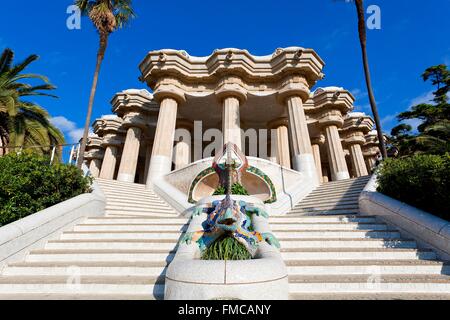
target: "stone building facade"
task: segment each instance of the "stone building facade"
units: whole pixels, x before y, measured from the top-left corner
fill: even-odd
[[[313,91],[316,83],[324,77],[322,70],[325,64],[314,50],[297,47],[290,47],[277,50],[269,56],[253,56],[247,50],[231,49],[220,49],[205,57],[195,57],[188,55],[185,51],[163,50],[149,52],[140,65],[141,78],[153,91],[131,89],[116,93],[111,102],[113,115],[107,115],[95,120],[93,125],[94,133],[89,139],[84,159],[94,177],[146,184],[175,170],[181,169],[204,158],[213,139],[209,132],[220,132],[220,141],[215,141],[219,147],[225,142],[233,142],[248,155],[265,159],[313,178],[321,183],[367,175],[374,168],[379,151],[373,119],[363,113],[353,111],[354,96],[342,87],[319,87]],[[249,138],[257,134],[257,143]]]

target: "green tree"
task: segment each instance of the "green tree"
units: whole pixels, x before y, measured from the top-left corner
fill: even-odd
[[[44,75],[22,73],[29,65],[38,59],[38,55],[31,55],[22,62],[16,65],[14,63],[14,52],[10,49],[5,49],[0,57],[0,156],[8,152],[8,146],[13,147],[18,146],[26,148],[32,146],[42,146],[38,148],[33,148],[34,151],[43,154],[50,150],[49,145],[64,144],[64,137],[62,133],[49,122],[50,117],[47,111],[36,103],[24,100],[25,97],[38,96],[56,97],[48,92],[55,89],[55,88]],[[41,81],[39,85],[31,85],[22,81],[31,79]]]
[[[405,132],[406,125],[402,123],[392,129],[391,135],[392,143],[398,149],[401,156],[409,155],[418,153],[437,154],[443,154],[450,151],[450,105],[448,102],[448,95],[450,88],[450,75],[446,65],[438,65],[427,68],[422,75],[423,81],[430,81],[433,86],[436,86],[436,91],[432,92],[434,97],[429,103],[423,103],[413,106],[410,110],[400,113],[397,117],[399,121],[414,119],[419,119],[422,123],[417,127],[418,133],[413,135],[410,128]]]
[[[80,156],[77,165],[80,169],[84,159],[84,153],[87,141],[91,119],[93,107],[97,86],[99,74],[108,44],[110,34],[127,24],[135,15],[132,6],[132,0],[76,0],[75,4],[80,10],[83,15],[87,15],[94,25],[99,35],[99,48],[97,54],[96,66],[93,79],[87,112],[83,135],[80,148]]]
[[[377,133],[380,146],[380,150],[383,157],[385,159],[387,158],[387,154],[385,142],[382,130],[381,123],[372,87],[366,44],[367,43],[366,30],[366,23],[364,11],[364,7],[363,0],[355,0],[356,10],[357,8],[358,25],[358,29],[360,44],[362,51],[362,56],[365,75],[367,90],[368,90],[369,100],[371,107],[376,126]]]

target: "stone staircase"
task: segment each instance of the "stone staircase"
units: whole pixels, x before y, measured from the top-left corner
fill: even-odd
[[[369,177],[327,183],[317,188],[293,209],[288,215],[270,218],[272,230],[281,242],[281,253],[288,267],[290,299],[450,299],[450,264],[437,260],[434,251],[419,248],[414,240],[402,238],[399,232],[373,217],[360,215],[358,211],[358,197]],[[178,239],[187,227],[188,219],[182,218],[157,195],[142,185],[99,179],[99,183],[107,198],[106,215],[86,219],[69,230],[62,233],[59,238],[47,241],[44,248],[31,250],[23,261],[11,263],[0,271],[0,299],[162,299],[164,295],[164,280],[165,270],[175,254]]]
[[[164,294],[164,276],[166,268],[174,256],[178,239],[187,226],[188,219],[182,218],[153,192],[145,189],[144,185],[97,179],[107,198],[106,215],[86,219],[71,230],[62,233],[59,239],[49,240],[43,249],[31,250],[24,261],[8,264],[0,273],[0,299],[162,299]]]
[[[450,263],[439,261],[433,251],[419,248],[414,240],[402,238],[398,231],[370,216],[363,216],[358,213],[358,197],[368,180],[368,176],[362,178],[333,182],[321,185],[296,206],[288,215],[280,217],[270,217],[270,223],[273,231],[280,241],[282,255],[288,268],[290,295],[290,299],[450,299]]]

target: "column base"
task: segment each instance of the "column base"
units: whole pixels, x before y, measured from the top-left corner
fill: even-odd
[[[135,179],[135,176],[131,174],[127,174],[121,173],[117,175],[117,180],[123,182],[127,182],[134,183]]]
[[[158,178],[163,176],[171,171],[172,163],[172,159],[166,156],[156,155],[157,156],[152,156],[150,160],[150,165],[149,172],[148,172],[146,184],[147,188],[151,188],[152,182],[153,181]]]
[[[350,176],[348,172],[344,171],[340,172],[338,172],[334,174],[332,174],[332,181],[336,181],[350,179]]]
[[[319,185],[319,179],[317,176],[317,172],[314,158],[312,154],[303,154],[301,155],[295,155],[293,158],[293,166],[294,170],[298,171],[313,179],[317,185],[318,183]]]

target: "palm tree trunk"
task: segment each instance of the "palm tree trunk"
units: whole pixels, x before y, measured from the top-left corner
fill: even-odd
[[[366,83],[371,107],[376,126],[379,143],[380,148],[383,159],[387,159],[387,153],[384,138],[382,131],[381,124],[377,107],[373,92],[371,81],[370,71],[369,66],[366,45],[366,37],[365,18],[364,11],[363,0],[355,0],[358,18],[358,28],[361,48],[362,50],[362,56],[364,68]]]
[[[84,158],[84,154],[86,147],[87,139],[88,137],[91,120],[93,105],[95,97],[97,86],[99,74],[101,67],[105,54],[106,49],[108,44],[108,33],[100,33],[100,39],[99,50],[98,50],[96,67],[93,80],[90,96],[88,108],[86,118],[83,135],[80,147],[79,157],[77,163],[77,167],[81,169]]]

